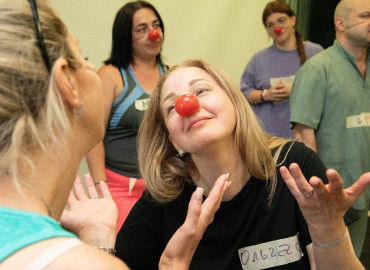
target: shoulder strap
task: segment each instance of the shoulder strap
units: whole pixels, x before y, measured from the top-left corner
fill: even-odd
[[[74,247],[82,243],[80,240],[76,239],[69,239],[65,241],[64,241],[56,246],[45,252],[38,257],[30,263],[23,269],[25,270],[39,270],[43,269],[60,256]]]
[[[159,66],[160,75],[163,76],[165,72],[169,69],[168,65],[164,65],[160,63],[159,62],[158,68]]]

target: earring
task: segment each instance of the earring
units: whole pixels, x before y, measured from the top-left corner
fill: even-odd
[[[80,123],[81,121],[83,110],[84,103],[81,100],[80,105],[80,107],[78,109],[74,108],[74,113],[75,113],[77,118],[77,122]]]
[[[183,149],[179,148],[178,151],[179,156],[182,157],[184,156],[184,153]]]

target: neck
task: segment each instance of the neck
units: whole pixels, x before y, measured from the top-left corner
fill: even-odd
[[[204,194],[208,196],[215,182],[222,174],[229,173],[228,181],[231,181],[231,186],[227,190],[223,198],[223,201],[231,200],[234,196],[238,194],[250,178],[250,175],[247,169],[244,161],[240,155],[236,150],[231,153],[226,151],[218,155],[206,155],[205,157],[193,156],[192,157],[200,175],[198,179],[194,180],[197,186],[204,188]]]
[[[154,58],[153,61],[145,61],[137,59],[131,63],[130,66],[134,73],[140,85],[146,92],[151,93],[154,89],[160,77],[160,71],[159,71],[157,62],[156,62]]]
[[[367,60],[367,52],[370,46],[367,44],[357,45],[359,44],[354,44],[353,42],[349,42],[343,35],[337,33],[336,39],[344,48],[353,53],[356,59],[356,61],[366,62]]]
[[[65,206],[75,178],[79,165],[79,161],[71,155],[63,153],[65,157],[58,156],[53,153],[49,155],[43,152],[32,156],[34,167],[31,172],[27,165],[27,169],[23,168],[18,171],[18,175],[16,180],[6,177],[0,178],[0,205],[7,207],[48,215],[58,220]],[[18,181],[19,185],[14,184]]]
[[[34,187],[24,180],[20,178],[18,178],[18,182],[20,183],[30,191],[31,191],[36,198],[38,198],[45,207],[47,212],[48,216],[51,216],[51,213],[49,205],[44,198]]]
[[[367,53],[369,46],[367,45],[360,46],[347,41],[342,35],[338,34],[336,38],[339,43],[346,49],[355,55],[355,62],[358,69],[364,78],[365,76],[366,78],[367,66]]]
[[[156,57],[152,57],[142,58],[135,56],[133,56],[133,60],[130,64],[130,65],[133,70],[138,69],[152,69],[157,67],[157,64]]]

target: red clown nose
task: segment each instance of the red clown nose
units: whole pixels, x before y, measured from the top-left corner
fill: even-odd
[[[149,40],[153,41],[157,40],[160,36],[160,34],[158,30],[157,29],[154,29],[150,30],[150,31],[148,35]]]
[[[282,27],[278,26],[275,26],[274,31],[275,34],[280,35],[282,31]]]
[[[198,98],[192,95],[186,94],[181,96],[177,99],[177,100],[175,104],[175,109],[178,114],[183,117],[187,117],[192,115],[198,111],[199,107],[199,103]]]

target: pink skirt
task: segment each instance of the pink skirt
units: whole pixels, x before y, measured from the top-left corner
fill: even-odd
[[[105,169],[107,177],[107,181],[108,187],[116,204],[118,209],[117,234],[128,215],[130,211],[134,205],[141,196],[145,188],[144,179],[139,179],[127,177],[114,172],[107,169]]]

